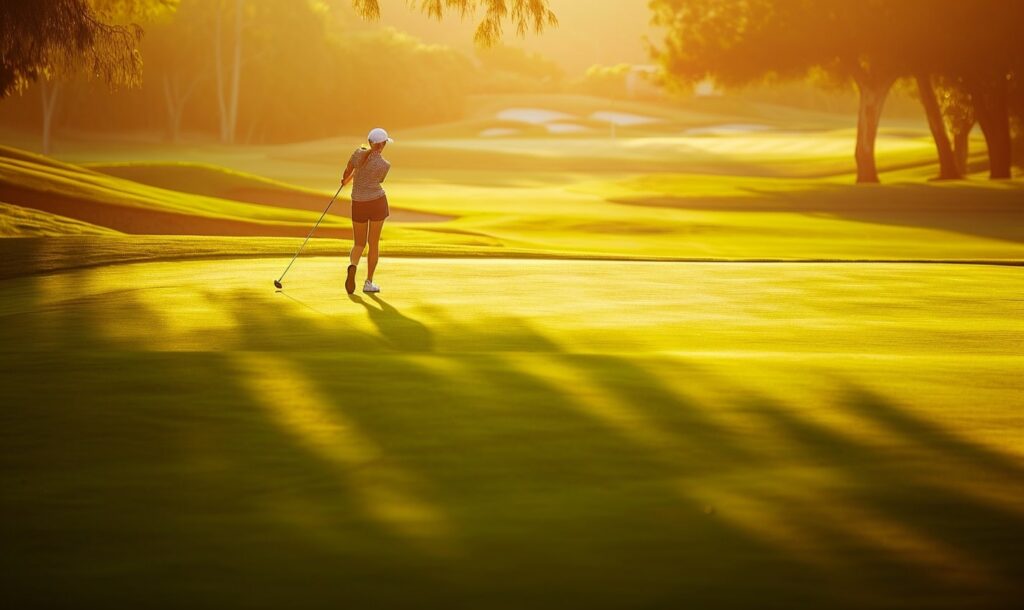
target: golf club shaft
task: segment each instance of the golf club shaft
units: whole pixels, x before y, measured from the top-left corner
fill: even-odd
[[[302,244],[291,260],[286,268],[278,280],[278,282],[282,281],[292,265],[307,243],[333,204],[336,199],[340,194],[346,183],[343,183],[332,198],[316,223],[312,228]]]

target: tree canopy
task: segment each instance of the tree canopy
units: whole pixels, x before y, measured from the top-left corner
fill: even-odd
[[[856,155],[859,182],[878,181],[874,160],[874,146],[881,110],[890,89],[899,78],[916,77],[941,155],[945,132],[933,91],[936,79],[951,77],[967,86],[989,145],[993,177],[1009,177],[1008,83],[1019,82],[1024,51],[1020,29],[1024,19],[1024,3],[1013,0],[979,0],[969,3],[958,0],[706,0],[651,0],[655,23],[667,29],[662,48],[653,49],[671,83],[688,84],[709,77],[724,85],[742,85],[766,78],[804,78],[812,69],[825,73],[836,83],[854,82],[860,93]],[[953,155],[945,155],[948,165]]]
[[[136,25],[111,23],[110,16],[139,8],[139,3],[129,0],[36,0],[29,2],[5,0],[0,5],[0,85],[0,99],[21,90],[41,76],[48,76],[79,69],[112,85],[133,85],[141,78],[142,61],[137,49],[143,31]],[[161,4],[171,4],[173,0],[156,0]]]
[[[482,8],[485,14],[476,27],[475,41],[483,46],[491,46],[503,37],[503,23],[507,20],[512,23],[520,35],[533,31],[539,33],[546,27],[557,25],[557,16],[549,9],[548,0],[408,0],[410,6],[419,6],[420,10],[437,19],[441,19],[451,12],[465,17]],[[353,4],[357,11],[366,18],[377,19],[381,16],[378,0],[353,0]]]
[[[216,133],[223,142],[275,142],[328,136],[380,121],[396,128],[457,119],[462,113],[467,96],[475,92],[532,92],[559,88],[564,77],[557,65],[533,54],[496,44],[467,51],[431,44],[388,28],[375,27],[347,0],[91,0],[90,5],[107,24],[141,23],[146,32],[138,47],[146,65],[139,87],[108,89],[66,72],[60,82],[39,83],[44,99],[42,116],[36,94],[5,101],[3,121],[33,121],[43,116],[44,150],[49,128],[100,129],[107,131],[163,131],[170,141]],[[372,104],[360,102],[368,95],[375,97]],[[419,3],[412,10],[430,9]]]

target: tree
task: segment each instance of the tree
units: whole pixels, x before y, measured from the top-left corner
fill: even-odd
[[[530,92],[549,92],[558,91],[564,79],[564,72],[558,64],[549,58],[519,48],[498,44],[487,47],[478,47],[473,51],[481,75],[476,84],[476,91],[481,92],[523,93]]]
[[[943,75],[947,73],[950,61],[957,38],[961,35],[956,6],[947,6],[948,0],[926,0],[923,5],[920,0],[907,0],[910,11],[903,26],[903,47],[902,54],[907,60],[919,100],[925,113],[936,148],[939,164],[939,180],[961,179],[964,175],[965,167],[958,163],[956,153],[944,113],[948,100],[943,101],[950,90],[943,87]]]
[[[947,131],[951,136],[953,153],[958,172],[962,176],[966,176],[968,170],[967,163],[969,155],[970,134],[977,122],[975,116],[970,96],[966,91],[961,83],[949,77],[940,77],[936,88],[941,109],[941,115]]]
[[[858,125],[855,152],[858,183],[878,182],[875,147],[880,116],[890,90],[905,68],[893,48],[901,19],[907,11],[898,11],[886,0],[743,0],[651,0],[655,23],[666,28],[665,48],[653,50],[671,80],[685,85],[711,78],[724,85],[745,85],[767,78],[805,78],[811,70],[820,70],[837,83],[854,82],[859,93]]]
[[[185,111],[188,103],[197,91],[201,82],[209,75],[202,54],[187,51],[205,47],[208,34],[205,20],[207,16],[198,0],[181,0],[173,13],[167,12],[151,16],[142,45],[147,83],[159,82],[159,95],[166,113],[166,134],[169,141],[176,144],[180,141]]]
[[[855,154],[858,183],[879,181],[874,152],[880,116],[890,89],[900,77],[915,78],[940,159],[940,178],[954,178],[960,175],[935,90],[937,79],[956,79],[970,95],[972,106],[988,142],[992,178],[1009,177],[1011,153],[1008,105],[1013,74],[1020,69],[1022,45],[1017,31],[1024,20],[1024,4],[1016,0],[980,0],[968,3],[957,0],[747,0],[651,0],[655,22],[667,28],[665,47],[653,50],[671,79],[688,84],[710,76],[726,84],[745,84],[769,77],[800,78],[813,69],[821,69],[837,83],[853,82],[859,93],[858,129]]]
[[[88,4],[112,26],[127,18],[145,24],[146,35],[139,46],[145,59],[145,84],[134,90],[108,94],[89,91],[86,82],[40,83],[40,96],[47,100],[44,114],[52,118],[48,125],[67,118],[89,128],[101,123],[126,129],[165,128],[170,140],[176,140],[183,128],[193,127],[218,133],[224,142],[269,138],[279,141],[327,135],[367,120],[385,120],[394,125],[411,125],[423,120],[452,120],[459,114],[462,99],[481,78],[468,57],[451,49],[433,46],[386,29],[373,33],[355,32],[351,20],[365,18],[376,3],[354,2],[363,12],[339,9],[340,0],[87,0]],[[446,1],[419,3],[417,7],[440,18],[486,9],[480,31],[497,35],[510,24],[523,32],[552,23],[546,0]],[[344,103],[384,70],[390,77],[375,88],[381,96],[374,105]],[[75,105],[58,105],[60,96],[82,94]],[[16,111],[31,115],[19,100]],[[117,104],[118,113],[110,113],[111,104]]]
[[[22,90],[37,79],[81,69],[87,74],[97,76],[112,86],[137,84],[141,75],[141,59],[136,49],[142,30],[135,25],[114,25],[103,19],[103,15],[88,0],[36,0],[29,2],[6,0],[0,6],[0,85],[0,99]]]
[[[221,141],[226,144],[234,143],[237,124],[242,63],[244,0],[222,0],[216,14],[215,28],[214,57],[218,105],[221,121]],[[225,6],[229,11],[233,42],[228,66],[224,66],[224,49],[223,20]]]
[[[234,142],[237,129],[242,68],[247,59],[243,54],[246,13],[245,0],[217,0],[214,33],[214,68],[222,141],[228,145]],[[453,11],[465,16],[483,7],[484,15],[477,28],[475,38],[483,47],[492,45],[502,38],[504,21],[511,21],[521,35],[530,30],[541,32],[545,26],[558,24],[555,15],[548,7],[548,0],[422,0],[419,9],[440,20]],[[352,4],[359,15],[365,19],[380,19],[381,11],[377,0],[352,0]],[[310,4],[304,3],[298,10],[309,10]],[[294,9],[297,2],[293,0],[287,4]],[[223,34],[226,29],[230,29],[230,35]]]
[[[919,97],[924,108],[931,133],[935,142],[940,166],[938,179],[943,180],[959,179],[964,176],[966,157],[963,164],[959,163],[951,140],[941,104],[937,95],[932,75],[927,72],[919,72],[915,77]]]
[[[629,79],[634,67],[627,63],[621,63],[616,65],[608,66],[596,64],[589,67],[582,77],[572,83],[572,90],[588,95],[592,95],[610,98],[629,99]]]
[[[961,41],[955,48],[959,53],[952,59],[948,74],[959,78],[970,95],[974,112],[987,144],[991,179],[1009,179],[1012,172],[1012,150],[1010,110],[1011,86],[1016,71],[1019,76],[1024,53],[1019,30],[1024,20],[1024,5],[1016,0],[977,0],[968,6],[957,7],[964,20],[960,23]]]
[[[808,26],[813,27],[810,50],[830,73],[841,79],[851,79],[859,91],[859,104],[855,158],[857,163],[857,183],[879,183],[875,155],[875,146],[881,115],[886,100],[895,82],[910,69],[900,47],[908,25],[919,17],[910,7],[911,0],[895,3],[885,0],[863,0],[854,3],[832,0],[818,7],[823,13],[822,18],[805,20]],[[790,7],[800,11],[813,11],[816,7],[803,2],[792,2]]]
[[[279,1],[247,2],[243,0],[174,0],[181,3],[173,22],[153,24],[157,39],[153,45],[147,45],[154,53],[154,58],[161,69],[161,84],[165,108],[168,116],[168,130],[171,141],[178,141],[185,106],[206,74],[206,68],[195,65],[193,49],[212,43],[213,74],[217,104],[220,140],[226,144],[234,143],[238,124],[243,66],[253,58],[245,54],[248,31],[254,23],[266,23],[257,17],[257,13],[265,14],[280,9],[283,3]],[[293,0],[286,5],[300,12],[309,10],[309,3]],[[126,2],[130,0],[106,0]]]
[[[1010,123],[1012,91],[1015,75],[1020,73],[1024,52],[1018,32],[1024,20],[1024,4],[1015,0],[976,0],[968,4],[957,0],[934,0],[921,7],[921,14],[929,17],[917,20],[927,30],[917,34],[912,50],[920,92],[939,151],[942,176],[957,172],[962,175],[970,129],[977,119],[986,138],[991,178],[1010,178],[1012,159]],[[946,98],[944,103],[936,98],[935,89]],[[950,144],[946,129],[951,129],[954,142]]]
[[[54,121],[62,89],[61,80],[79,70],[90,77],[98,76],[111,87],[122,85],[133,87],[140,84],[142,62],[137,47],[143,31],[132,21],[174,10],[178,0],[41,0],[32,3],[5,2],[2,6],[4,19],[0,24],[0,57],[0,98],[22,90],[34,81],[39,81],[42,104],[42,146],[44,154],[50,152]],[[11,25],[21,33],[12,36]]]
[[[422,11],[439,20],[444,18],[447,13],[455,12],[464,18],[482,7],[485,15],[476,27],[475,41],[482,46],[491,46],[503,37],[503,22],[511,21],[520,36],[531,30],[539,34],[547,26],[557,26],[557,16],[548,8],[548,0],[421,0],[419,6]],[[353,5],[358,13],[365,18],[375,20],[381,18],[381,11],[377,0],[353,0]]]

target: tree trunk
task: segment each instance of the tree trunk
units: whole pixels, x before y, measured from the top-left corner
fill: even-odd
[[[226,123],[227,125],[227,106],[225,92],[222,40],[223,36],[222,31],[222,10],[218,8],[215,19],[214,40],[214,57],[217,99],[218,103],[218,111],[220,134],[220,139],[223,143],[227,138]]]
[[[1024,91],[1021,90],[1020,78],[1018,76],[1016,87],[1011,93],[1010,100],[1011,117],[1015,120],[1011,124],[1011,142],[1013,159],[1013,163],[1020,169],[1024,169]]]
[[[236,0],[235,23],[235,34],[232,78],[228,125],[228,143],[234,143],[237,128],[240,87],[240,78],[242,66],[242,50],[243,8],[244,0]]]
[[[895,77],[873,77],[872,75],[864,74],[855,79],[859,92],[858,124],[855,157],[857,168],[857,184],[878,183],[879,179],[875,158],[875,146],[880,118],[885,101],[895,81]]]
[[[936,145],[940,168],[938,180],[953,180],[963,178],[963,174],[958,168],[955,155],[947,133],[944,119],[935,93],[930,75],[926,74],[917,74],[915,77],[918,87],[920,98],[926,114],[931,132]]]
[[[178,74],[171,76],[165,75],[163,80],[165,103],[168,114],[169,137],[172,143],[179,143],[183,113],[186,104],[201,79],[201,75],[195,76],[188,85],[183,88]]]
[[[977,119],[987,143],[990,166],[990,178],[994,180],[1011,178],[1012,170],[1012,144],[1011,140],[1007,88],[1005,78],[997,78],[985,80],[977,79],[971,82],[971,92]]]
[[[43,120],[42,131],[42,152],[47,155],[51,153],[52,131],[53,120],[59,97],[60,84],[57,82],[51,82],[46,77],[39,80],[42,99]]]
[[[181,117],[180,106],[177,102],[177,97],[174,85],[170,76],[165,75],[163,78],[163,85],[165,104],[168,115],[169,138],[171,143],[176,144],[179,142],[180,134],[180,121]]]
[[[958,170],[961,176],[967,176],[967,164],[969,153],[969,145],[970,135],[973,125],[965,129],[954,131],[953,150]]]
[[[221,141],[226,144],[230,144],[234,142],[237,124],[240,89],[240,78],[242,67],[242,41],[244,0],[235,0],[234,45],[230,70],[230,84],[223,62],[223,56],[222,11],[218,10],[216,15],[215,30],[215,67]]]

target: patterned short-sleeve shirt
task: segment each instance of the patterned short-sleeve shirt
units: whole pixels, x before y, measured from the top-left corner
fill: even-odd
[[[375,200],[385,196],[385,192],[381,185],[385,179],[391,167],[390,163],[383,158],[380,153],[369,149],[359,148],[351,156],[349,164],[355,168],[353,181],[352,200],[362,202]]]

